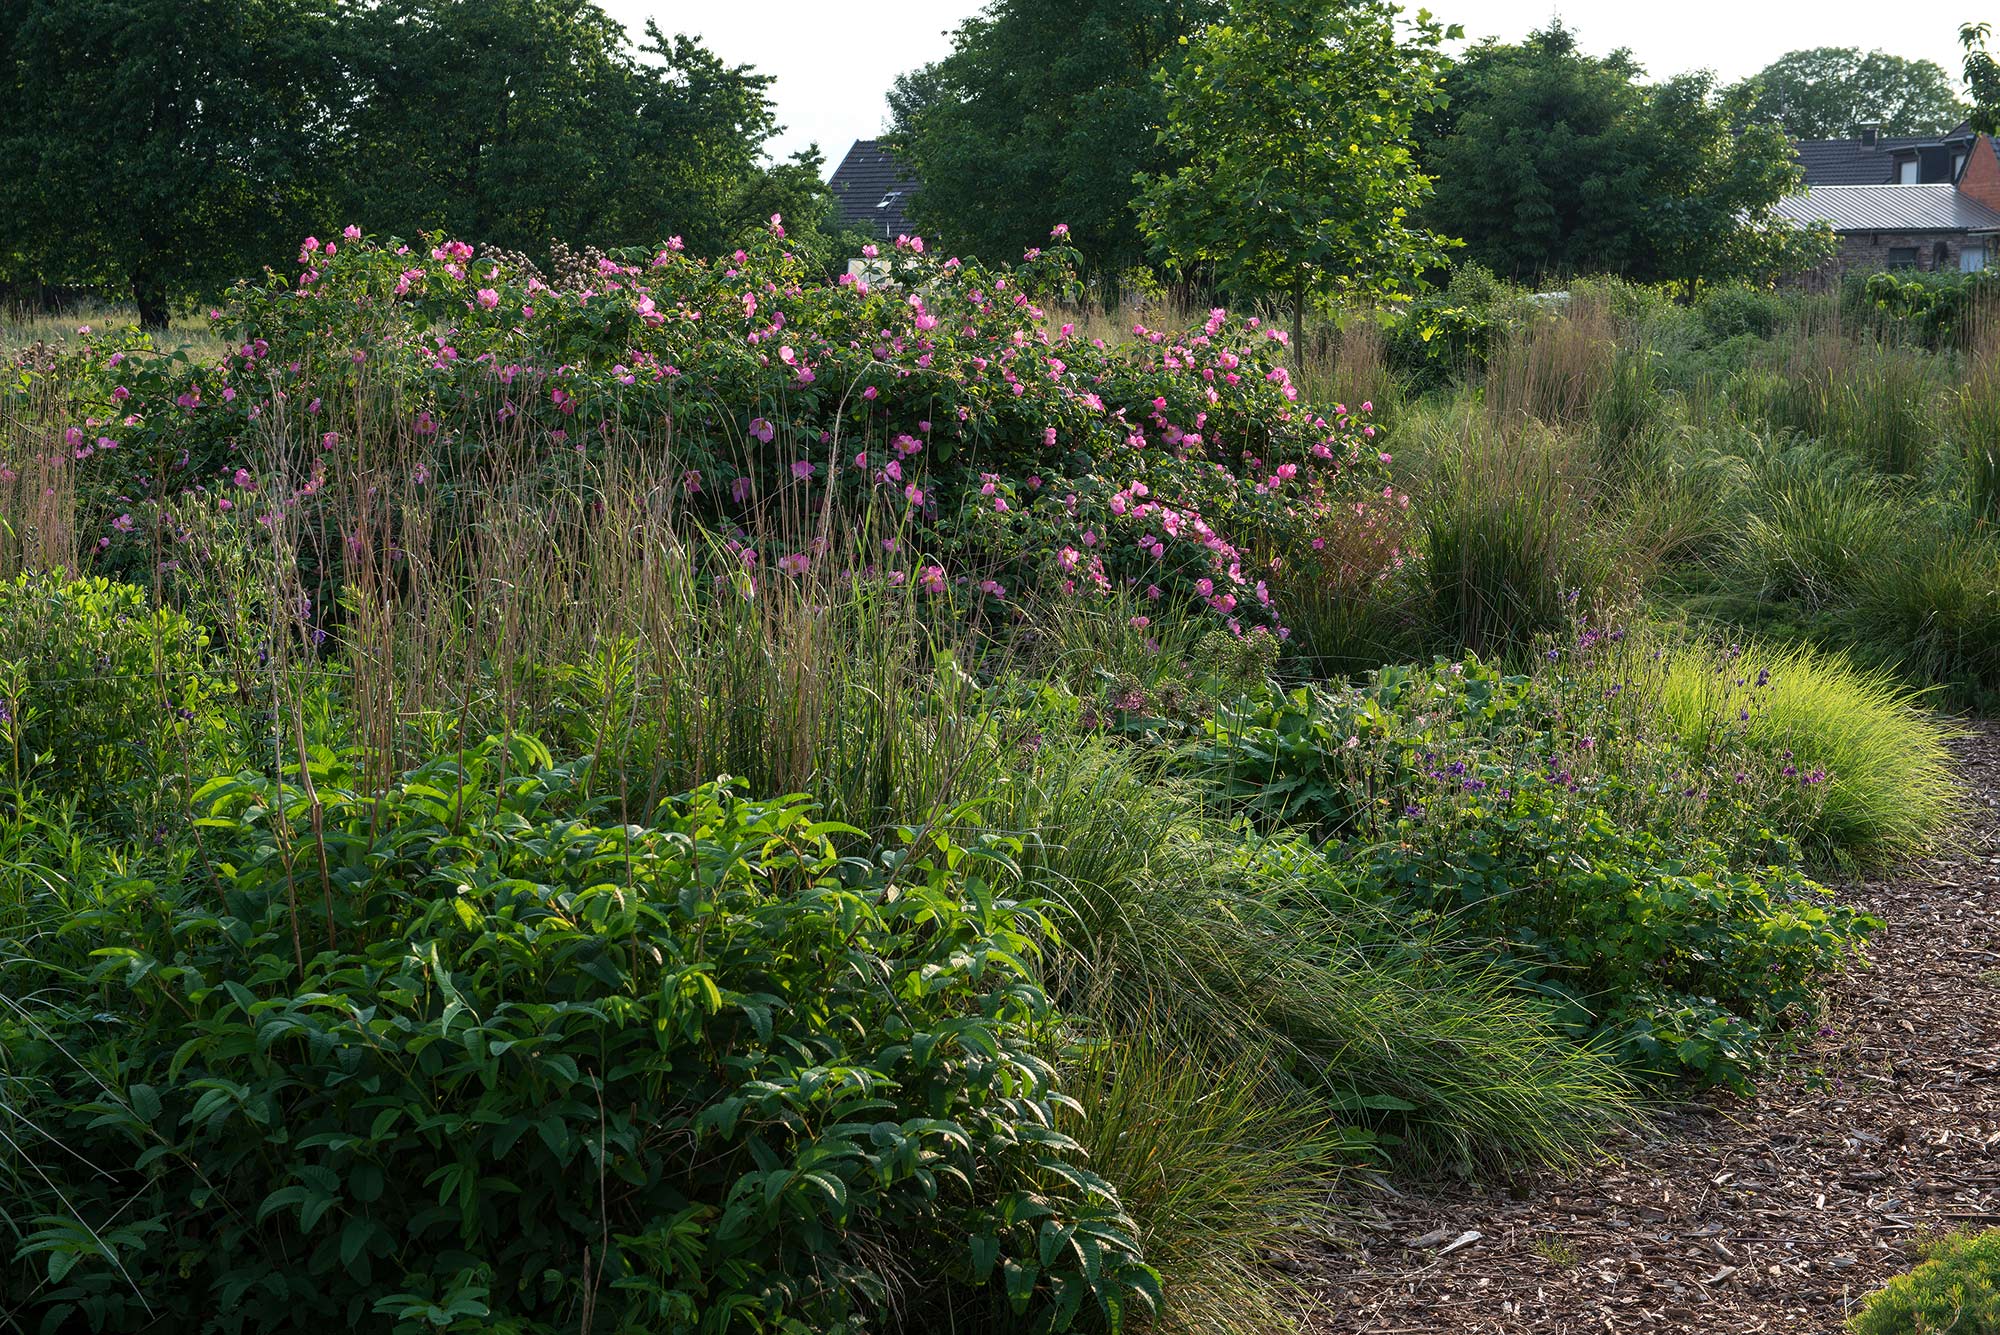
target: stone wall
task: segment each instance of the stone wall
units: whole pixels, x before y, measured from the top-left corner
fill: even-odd
[[[1898,266],[1924,271],[1958,272],[1963,251],[1969,246],[1976,248],[1988,246],[1987,238],[1954,234],[1880,232],[1839,234],[1835,257],[1790,282],[1813,291],[1827,291],[1837,284],[1841,274],[1850,271],[1873,272],[1891,267],[1892,251],[1915,250],[1915,265],[1904,266],[1898,256]],[[2000,256],[1989,255],[1988,263],[2000,263]]]

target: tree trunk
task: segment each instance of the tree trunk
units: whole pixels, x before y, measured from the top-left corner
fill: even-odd
[[[167,329],[170,319],[170,307],[165,284],[149,265],[141,264],[135,268],[131,276],[132,295],[138,311],[140,328],[148,332],[162,332]]]

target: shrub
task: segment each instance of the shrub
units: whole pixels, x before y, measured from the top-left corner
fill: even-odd
[[[1411,906],[1473,940],[1501,944],[1512,970],[1526,970],[1538,991],[1562,998],[1576,1032],[1617,1042],[1626,1057],[1656,1071],[1679,1065],[1703,1077],[1735,1080],[1755,1062],[1760,1043],[1784,1027],[1788,1007],[1809,1005],[1811,983],[1861,930],[1859,918],[1819,904],[1819,891],[1798,872],[1789,833],[1806,831],[1822,805],[1824,787],[1730,734],[1728,745],[1693,746],[1670,726],[1664,739],[1651,726],[1662,710],[1658,688],[1609,661],[1571,670],[1560,653],[1536,676],[1505,676],[1475,659],[1422,671],[1386,668],[1361,688],[1270,692],[1220,713],[1195,758],[1234,801],[1267,824],[1307,823],[1317,837],[1345,839],[1345,884],[1392,884]],[[1943,793],[1942,774],[1919,783],[1922,796]],[[1585,642],[1574,654],[1587,660],[1596,644]]]
[[[1014,266],[995,269],[921,253],[921,240],[898,245],[875,280],[822,281],[775,223],[733,255],[707,262],[675,248],[621,253],[549,283],[512,256],[476,255],[469,244],[437,238],[414,249],[358,236],[330,250],[308,243],[297,274],[238,289],[220,320],[247,336],[212,367],[159,356],[135,339],[94,341],[64,359],[58,373],[74,391],[83,488],[96,509],[134,495],[132,531],[107,529],[105,561],[145,561],[166,479],[148,478],[148,460],[186,458],[172,485],[207,488],[205,503],[283,511],[305,529],[348,492],[337,482],[381,469],[424,478],[431,494],[480,489],[496,459],[520,460],[557,481],[585,460],[628,452],[671,465],[668,489],[684,521],[728,533],[786,511],[874,518],[941,566],[939,577],[998,609],[1027,592],[1086,596],[1130,582],[1246,626],[1271,622],[1268,591],[1242,549],[1263,535],[1311,527],[1326,508],[1378,487],[1379,461],[1364,414],[1311,412],[1299,403],[1279,330],[1217,310],[1192,328],[1137,330],[1116,345],[1050,322],[1045,306],[1078,290],[1066,229]],[[825,558],[802,525],[791,550],[743,547],[746,567],[769,578],[794,574]],[[103,447],[85,438],[85,421],[117,417],[123,424]],[[286,369],[285,399],[272,397],[269,368]],[[336,542],[325,555],[337,567],[350,559]]]
[[[1703,290],[1694,307],[1700,325],[1710,342],[1721,342],[1746,335],[1762,339],[1772,338],[1787,319],[1788,308],[1784,297],[1775,291],[1742,283],[1713,284]]]
[[[206,763],[204,748],[218,725],[218,684],[206,665],[206,633],[172,609],[149,609],[142,590],[97,577],[73,579],[60,572],[25,572],[0,586],[0,776],[56,799],[75,798],[94,817],[126,829],[145,820],[168,795],[184,765]]]
[[[2000,1229],[1981,1232],[1953,1234],[1927,1247],[1927,1259],[1907,1273],[1894,1278],[1864,1301],[1862,1309],[1848,1322],[1853,1335],[1992,1335],[2000,1330]]]
[[[1444,290],[1426,294],[1411,302],[1388,327],[1386,345],[1388,362],[1413,390],[1428,390],[1452,383],[1483,368],[1491,340],[1505,320],[1497,308],[1512,290],[1481,265],[1467,262],[1455,268]]]
[[[856,1330],[891,1312],[1013,1313],[1059,1330],[1093,1310],[1113,1325],[1157,1294],[1115,1199],[1053,1124],[1061,1097],[1043,1056],[1051,1015],[1026,966],[1039,918],[1004,895],[1013,874],[1004,846],[915,834],[877,862],[841,857],[802,799],[755,803],[710,786],[664,804],[655,826],[595,826],[577,793],[581,771],[519,738],[424,765],[376,801],[350,792],[330,767],[306,791],[250,776],[212,782],[201,792],[208,857],[168,882],[132,881],[65,929],[78,955],[98,950],[87,981],[31,958],[0,962],[0,992],[42,998],[31,1028],[6,1020],[17,1152],[31,1156],[40,1185],[9,1207],[35,1223],[0,1275],[47,1320],[117,1330],[210,1323],[224,1330],[278,1328],[307,1310],[381,1332],[476,1316],[479,1329]]]
[[[1558,775],[1493,766],[1466,778],[1479,786],[1444,819],[1430,812],[1408,819],[1400,838],[1357,853],[1370,872],[1419,911],[1451,916],[1456,929],[1493,942],[1526,984],[1560,1000],[1570,1024],[1649,1072],[1743,1084],[1764,1043],[1817,1006],[1816,983],[1865,932],[1869,920],[1824,900],[1824,891],[1783,865],[1739,871],[1719,844],[1625,828],[1599,803],[1579,803]]]

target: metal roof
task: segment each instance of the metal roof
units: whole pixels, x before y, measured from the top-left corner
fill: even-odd
[[[875,139],[856,140],[828,182],[841,223],[866,228],[878,236],[890,239],[911,232],[908,206],[919,184],[901,163]]]
[[[1828,222],[1836,232],[1977,232],[2000,231],[2000,213],[1962,193],[1954,184],[1898,184],[1819,185],[1779,201],[1776,215],[1796,223]]]

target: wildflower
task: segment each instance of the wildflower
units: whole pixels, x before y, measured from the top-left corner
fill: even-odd
[[[771,443],[775,439],[776,429],[771,422],[761,416],[751,419],[748,425],[749,434],[757,440],[765,444]]]
[[[806,553],[793,553],[780,558],[777,564],[782,572],[792,575],[803,575],[807,570],[811,560]]]
[[[798,479],[803,480],[811,478],[815,471],[815,464],[809,460],[801,459],[793,462],[791,469],[793,476]]]

